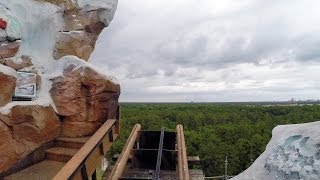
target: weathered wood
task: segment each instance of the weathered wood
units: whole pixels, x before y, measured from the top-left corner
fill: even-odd
[[[118,180],[121,176],[127,162],[130,155],[132,149],[135,143],[140,129],[141,129],[141,125],[140,124],[136,124],[133,129],[125,145],[121,154],[109,176],[109,180]]]
[[[102,140],[110,130],[115,124],[116,120],[112,119],[108,119],[96,132],[84,145],[67,163],[58,173],[53,179],[55,180],[68,179],[72,179],[75,175],[79,173],[80,169],[81,168],[86,165],[86,160],[89,159],[92,154],[96,157],[96,153],[92,153],[97,151],[100,152],[99,147],[100,144]],[[93,172],[90,167],[91,174]],[[90,174],[86,173],[90,176],[92,175]],[[91,166],[89,167],[93,166],[95,165],[89,165]]]
[[[104,158],[104,156],[101,152],[100,148],[95,148],[91,154],[92,155],[88,156],[87,160],[85,161],[85,165],[87,169],[87,174],[89,178],[95,171],[98,165],[99,166],[100,166],[103,158]]]
[[[177,156],[178,163],[178,167],[177,172],[178,170],[178,176],[180,180],[183,179],[183,175],[182,162],[181,147],[181,141],[180,143],[181,139],[180,127],[179,124],[176,128],[176,139],[177,143],[178,157]]]
[[[178,158],[178,172],[179,180],[189,180],[190,178],[189,176],[188,163],[186,149],[184,136],[183,127],[182,125],[177,125],[176,129],[177,131],[177,140]]]
[[[188,165],[199,165],[200,163],[200,157],[198,156],[189,156],[187,157],[188,161]]]

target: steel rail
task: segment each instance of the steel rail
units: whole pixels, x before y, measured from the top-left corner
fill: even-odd
[[[162,128],[161,131],[159,145],[158,151],[157,162],[156,167],[155,176],[154,176],[156,180],[159,180],[160,178],[161,163],[162,157],[163,144],[164,138],[164,128]]]

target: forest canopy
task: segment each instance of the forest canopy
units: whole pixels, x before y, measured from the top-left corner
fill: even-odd
[[[115,154],[120,153],[125,142],[133,127],[136,123],[140,123],[143,130],[158,130],[163,127],[167,130],[175,130],[177,124],[181,124],[184,126],[186,141],[188,155],[198,155],[201,159],[201,163],[200,167],[193,167],[203,169],[206,176],[220,175],[224,174],[224,166],[225,156],[228,156],[229,165],[228,170],[228,175],[236,175],[248,168],[251,164],[264,150],[271,137],[272,129],[278,125],[310,122],[320,120],[320,105],[290,106],[273,106],[251,105],[243,105],[221,104],[207,103],[201,104],[195,103],[175,104],[173,103],[167,104],[126,103],[121,105],[122,110],[121,125],[121,134],[117,140],[113,145],[108,157],[111,157]]]

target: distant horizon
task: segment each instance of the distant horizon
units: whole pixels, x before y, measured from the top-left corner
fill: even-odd
[[[268,103],[287,102],[291,102],[291,100],[282,100],[278,101],[188,101],[190,102],[186,101],[118,101],[121,103]],[[314,100],[308,99],[310,100],[296,100],[292,102],[307,102],[320,103],[320,99]]]
[[[103,30],[97,42],[95,50],[88,61],[105,73],[115,76],[121,84],[121,93],[120,101],[137,102],[153,101],[160,102],[166,100],[174,102],[229,102],[282,101],[292,99],[320,99],[320,36],[319,31],[320,1],[314,0],[305,1],[293,0],[273,1],[251,0],[246,1],[224,0],[179,0],[175,1],[167,0],[137,0],[133,2],[129,0],[120,0],[114,18],[108,27]]]

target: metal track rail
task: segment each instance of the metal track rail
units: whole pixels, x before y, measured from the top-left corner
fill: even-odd
[[[163,147],[164,133],[164,128],[162,128],[161,131],[159,146],[158,151],[157,161],[155,175],[155,179],[158,180],[160,179],[160,170],[161,166],[162,154]]]

